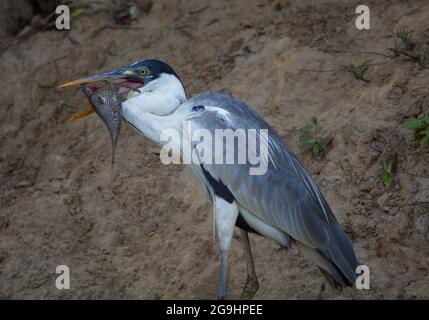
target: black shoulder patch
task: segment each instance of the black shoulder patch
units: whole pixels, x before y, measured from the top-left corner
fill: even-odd
[[[205,109],[205,107],[201,105],[196,105],[198,106],[193,106],[192,109],[192,111],[196,111],[197,112],[201,110],[202,111],[206,110]]]
[[[213,178],[207,170],[206,171],[204,167],[202,164],[200,165],[204,175],[209,183],[213,189],[216,195],[220,197],[229,203],[233,202],[234,198],[232,194],[229,190],[223,183],[222,181],[218,181]]]
[[[216,195],[222,198],[229,203],[231,203],[235,200],[232,194],[229,190],[223,183],[222,181],[218,181],[213,178],[207,170],[206,171],[204,167],[202,164],[200,165],[204,175],[213,189]],[[260,235],[258,232],[248,225],[248,224],[244,219],[241,214],[240,212],[235,223],[237,227],[249,232]]]
[[[259,235],[260,235],[258,232],[251,227],[249,225],[244,219],[241,214],[240,212],[239,214],[236,221],[235,225],[239,228],[251,233],[253,233]]]

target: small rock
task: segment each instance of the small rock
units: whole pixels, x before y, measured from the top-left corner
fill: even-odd
[[[151,0],[140,0],[139,2],[138,0],[138,5],[141,10],[146,13],[148,13],[151,9],[153,5],[153,1]]]
[[[376,201],[379,207],[383,209],[384,211],[388,211],[389,209],[386,205],[386,203],[389,197],[389,195],[386,191],[382,196],[379,197]]]
[[[30,180],[26,179],[24,180],[22,180],[18,182],[15,186],[15,188],[21,188],[30,187],[34,185],[34,182]]]
[[[32,17],[31,22],[31,26],[36,29],[41,29],[45,27],[46,27],[46,22],[40,15],[36,15]]]
[[[280,11],[282,10],[283,6],[283,4],[279,2],[277,2],[276,4],[275,2],[274,8],[275,10]]]

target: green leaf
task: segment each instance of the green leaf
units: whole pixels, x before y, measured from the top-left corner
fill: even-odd
[[[313,142],[313,138],[311,136],[307,135],[306,135],[301,138],[300,143],[301,148],[305,151],[312,147]]]
[[[386,188],[390,188],[393,182],[394,178],[393,172],[394,170],[394,166],[396,162],[396,159],[390,159],[385,166],[381,174],[382,181]]]
[[[74,9],[73,9],[71,13],[71,17],[77,17],[85,13],[86,9],[82,7],[78,7]]]
[[[313,138],[309,135],[305,135],[301,138],[301,142],[306,143],[308,143],[312,142]]]
[[[371,58],[367,58],[365,61],[358,66],[359,72],[363,74],[364,73],[368,70],[369,67],[372,63],[373,59]]]
[[[427,144],[428,146],[429,140],[429,134],[427,134],[427,135],[423,137],[420,141],[420,148],[422,148],[426,146]]]
[[[321,148],[319,144],[313,144],[312,149],[313,156],[316,157],[318,156],[321,150]]]
[[[369,57],[367,59],[366,58],[362,64],[363,65],[368,65],[372,63],[373,61],[373,59]]]
[[[136,5],[134,4],[132,4],[129,8],[129,12],[132,19],[135,20],[139,17],[140,13],[140,11]]]
[[[381,175],[383,183],[384,184],[386,188],[390,188],[393,182],[393,178],[392,174],[389,173],[385,168],[382,173]]]
[[[322,149],[326,148],[327,145],[325,140],[322,138],[320,137],[316,139],[316,142],[321,148]]]
[[[400,126],[401,128],[412,129],[418,129],[422,127],[423,125],[423,121],[414,117],[407,119],[403,122],[402,122]]]
[[[429,116],[427,116],[422,119],[424,123],[425,122],[428,126],[429,124]]]
[[[307,132],[311,131],[314,127],[314,125],[310,123],[308,124],[307,124],[299,130],[302,132]]]
[[[387,164],[386,169],[389,174],[392,174],[393,172],[393,168],[396,161],[395,159],[390,159],[392,160],[389,160]]]

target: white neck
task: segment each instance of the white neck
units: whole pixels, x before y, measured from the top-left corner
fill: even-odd
[[[156,143],[160,144],[160,135],[163,130],[173,128],[178,129],[182,122],[183,117],[180,112],[175,112],[178,108],[186,99],[185,91],[179,79],[172,75],[166,74],[162,74],[159,78],[150,82],[145,86],[140,89],[140,93],[131,93],[131,97],[122,103],[123,116],[125,120],[135,127],[139,132]]]

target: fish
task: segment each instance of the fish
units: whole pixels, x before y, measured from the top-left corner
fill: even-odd
[[[122,104],[122,100],[118,93],[119,88],[113,85],[100,87],[86,85],[78,88],[88,99],[90,104],[93,109],[105,124],[110,135],[112,148],[112,155],[111,162],[113,167],[115,159],[116,146],[121,128],[122,118],[121,112]],[[82,113],[82,117],[87,115],[87,114],[92,112],[89,108]],[[68,120],[72,121],[75,119],[70,119]],[[81,117],[78,115],[75,117]]]
[[[116,147],[121,127],[122,119],[121,110],[122,102],[126,100],[136,92],[140,93],[139,86],[140,88],[142,84],[138,82],[126,81],[119,84],[109,84],[104,82],[80,85],[78,88],[87,98],[89,102],[89,107],[85,110],[71,116],[67,119],[67,122],[72,122],[85,117],[95,112],[102,120],[106,126],[111,137],[112,151],[112,167],[114,163]]]

